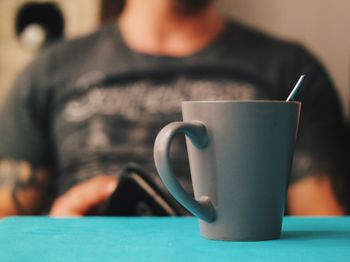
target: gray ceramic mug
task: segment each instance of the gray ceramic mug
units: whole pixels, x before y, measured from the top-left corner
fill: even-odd
[[[173,196],[194,215],[200,218],[200,227],[201,235],[210,239],[242,241],[250,241],[275,239],[280,237],[288,180],[290,173],[301,105],[299,102],[272,101],[191,101],[182,103],[183,122],[173,122],[164,127],[159,133],[156,139],[154,149],[154,158],[157,169],[163,182]],[[170,147],[173,137],[180,133],[185,134],[195,199],[188,195],[177,181],[170,164],[169,153]]]

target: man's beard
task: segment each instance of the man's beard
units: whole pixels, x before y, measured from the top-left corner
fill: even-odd
[[[174,7],[176,11],[177,12],[184,15],[194,15],[199,13],[207,7],[214,1],[212,0],[173,0]]]
[[[214,0],[172,0],[174,10],[178,13],[184,15],[194,15],[199,13],[211,4]],[[103,10],[106,14],[107,12],[108,17],[114,17],[115,13],[119,16],[122,12],[126,4],[126,0],[102,0],[103,6],[102,4]]]

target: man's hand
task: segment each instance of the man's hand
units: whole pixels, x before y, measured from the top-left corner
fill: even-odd
[[[104,176],[106,175],[92,178],[73,187],[64,194],[55,200],[50,211],[50,215],[56,217],[63,217],[82,216],[88,213],[92,209],[107,200],[117,187],[118,178],[113,176]]]

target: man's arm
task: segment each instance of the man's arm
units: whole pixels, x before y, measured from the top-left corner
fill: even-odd
[[[291,60],[293,64],[288,71],[291,78],[287,77],[288,81],[287,86],[292,84],[292,78],[296,79],[302,74],[307,74],[303,87],[297,95],[296,99],[302,102],[302,108],[298,135],[296,143],[294,160],[287,201],[287,206],[289,214],[294,215],[340,215],[344,214],[347,207],[345,199],[345,191],[347,190],[345,184],[340,186],[335,186],[342,182],[347,180],[349,167],[347,157],[348,153],[346,127],[341,105],[338,95],[334,86],[324,67],[321,64],[314,56],[301,47],[296,47],[292,54],[293,59]]]
[[[4,103],[0,109],[0,216],[13,215],[22,215],[39,214],[46,203],[50,185],[49,180],[50,176],[49,171],[53,165],[53,151],[51,147],[52,144],[50,138],[51,131],[50,90],[50,80],[52,75],[49,71],[50,58],[47,53],[40,55],[38,59],[32,63],[18,76],[11,89]]]
[[[42,210],[48,200],[49,184],[49,174],[48,170],[40,168],[35,168],[25,161],[20,161],[5,159],[0,161],[0,217],[12,215],[26,215],[39,214]]]
[[[314,175],[302,179],[290,185],[288,192],[287,199],[287,203],[288,211],[289,215],[316,216],[323,216],[344,215],[345,213],[344,208],[340,204],[335,195],[331,180],[329,176],[323,175]]]

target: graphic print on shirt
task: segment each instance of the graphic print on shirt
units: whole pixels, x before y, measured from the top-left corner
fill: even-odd
[[[195,100],[244,100],[265,99],[264,94],[259,93],[256,86],[250,83],[228,78],[219,81],[212,78],[206,79],[199,79],[181,76],[161,82],[156,78],[145,78],[125,83],[110,83],[106,84],[102,82],[89,87],[89,81],[85,81],[85,86],[79,81],[80,94],[68,98],[58,115],[55,127],[58,142],[57,146],[60,153],[59,166],[63,167],[62,173],[75,173],[74,177],[78,180],[83,180],[101,173],[119,172],[124,165],[129,162],[135,162],[142,165],[149,170],[154,171],[153,156],[153,144],[156,136],[162,127],[173,121],[181,121],[181,102]],[[179,168],[180,177],[188,175],[188,167],[184,139],[179,137],[172,148],[173,164],[184,168]]]

